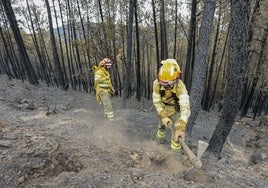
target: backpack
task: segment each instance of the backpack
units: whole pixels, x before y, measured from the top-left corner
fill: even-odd
[[[95,78],[95,74],[97,71],[97,70],[101,69],[96,65],[95,64],[92,68],[94,75]],[[94,80],[93,83],[94,81],[93,88],[95,91],[96,89],[96,84]]]

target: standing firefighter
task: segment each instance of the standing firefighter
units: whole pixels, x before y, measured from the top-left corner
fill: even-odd
[[[177,152],[181,149],[181,145],[179,143],[178,138],[185,139],[185,131],[187,122],[190,115],[190,110],[189,97],[188,92],[182,80],[179,79],[181,71],[179,66],[175,59],[167,59],[162,61],[161,62],[162,66],[161,66],[158,74],[158,78],[153,83],[153,102],[158,114],[160,121],[158,125],[157,137],[161,144],[165,139],[166,128],[172,128],[169,126],[175,126],[171,130],[171,150]]]
[[[94,68],[95,75],[94,78],[94,86],[96,90],[96,98],[98,103],[103,104],[105,117],[109,118],[107,119],[113,122],[114,116],[112,105],[110,98],[110,94],[115,92],[114,88],[112,85],[109,70],[111,69],[112,63],[110,59],[108,58],[104,58],[99,64],[99,66]]]

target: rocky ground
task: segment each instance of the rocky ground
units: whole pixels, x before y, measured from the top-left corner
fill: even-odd
[[[240,119],[235,123],[222,152],[222,158],[217,161],[206,152],[202,158],[203,168],[189,175],[188,170],[192,166],[183,152],[175,154],[169,150],[169,138],[165,144],[158,144],[155,139],[157,120],[156,113],[152,107],[151,101],[138,102],[133,99],[128,100],[126,109],[121,108],[121,97],[112,97],[116,118],[116,122],[108,122],[103,117],[102,107],[95,102],[95,95],[76,91],[65,92],[53,87],[47,87],[43,84],[36,86],[17,80],[10,80],[5,76],[0,76],[0,187],[108,187],[226,187],[230,188],[245,187],[254,187],[264,188],[268,187],[268,162],[267,158],[268,152],[268,120],[267,116],[260,117],[253,121],[250,117]],[[196,154],[198,140],[209,141],[219,117],[218,111],[211,112],[201,112],[194,128],[192,138],[186,139],[189,146]]]

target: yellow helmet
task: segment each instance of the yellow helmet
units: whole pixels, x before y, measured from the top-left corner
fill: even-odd
[[[162,66],[160,68],[158,75],[158,79],[160,84],[164,86],[173,86],[176,82],[180,75],[181,71],[179,66],[176,60],[174,59],[167,59],[162,61],[161,62]]]
[[[112,65],[112,61],[108,58],[104,58],[101,62],[100,60],[99,67],[110,66]]]

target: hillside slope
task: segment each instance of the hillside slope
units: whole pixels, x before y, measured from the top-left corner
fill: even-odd
[[[176,154],[169,151],[169,140],[164,144],[159,145],[155,139],[155,135],[158,121],[154,110],[150,110],[152,106],[151,101],[146,101],[139,103],[133,99],[129,100],[126,109],[121,109],[121,98],[117,97],[112,98],[116,118],[116,122],[108,122],[103,117],[102,107],[96,103],[94,95],[75,91],[64,92],[52,87],[47,87],[42,84],[35,86],[19,80],[8,80],[6,76],[0,76],[0,156],[1,160],[0,167],[0,187],[132,187],[263,187],[267,187],[268,183],[267,138],[267,126],[260,126],[259,119],[254,121],[248,118],[237,121],[222,152],[222,159],[218,161],[212,158],[206,153],[202,159],[203,169],[190,177],[184,174],[191,166],[183,152]],[[196,154],[198,140],[208,141],[212,134],[219,116],[218,112],[201,112],[193,131],[193,136],[187,142]]]

